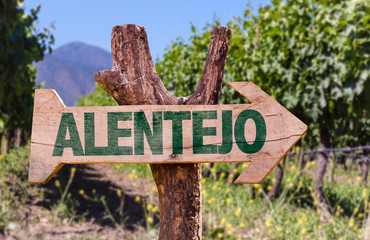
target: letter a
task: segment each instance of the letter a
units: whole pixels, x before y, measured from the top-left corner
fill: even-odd
[[[74,157],[75,156],[82,156],[84,155],[81,142],[80,139],[77,129],[76,123],[72,113],[63,113],[61,119],[59,128],[53,152],[53,156],[62,156],[63,154],[64,148],[68,148],[68,147],[72,148]],[[70,138],[69,140],[66,139],[67,127],[69,132]]]

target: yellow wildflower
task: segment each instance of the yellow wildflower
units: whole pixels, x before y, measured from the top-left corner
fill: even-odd
[[[202,191],[202,196],[203,194],[206,198],[208,195],[208,194],[204,188]]]
[[[258,193],[262,193],[263,191],[262,187],[261,189],[260,187],[258,190]]]
[[[299,219],[298,222],[298,226],[299,226],[303,224],[303,220],[301,219]]]
[[[277,232],[281,232],[282,230],[282,228],[278,226],[275,227],[275,228]]]
[[[153,205],[151,204],[147,204],[147,207],[146,207],[149,212],[153,207]]]
[[[248,163],[243,163],[241,167],[244,169],[248,167]]]
[[[290,233],[291,232],[287,229],[285,232],[286,235],[289,235]]]
[[[302,234],[306,234],[308,232],[307,229],[308,228],[302,228],[301,231]]]
[[[154,206],[152,210],[153,213],[156,213],[158,211],[158,207],[156,206]]]
[[[140,202],[141,199],[140,196],[136,196],[135,198],[135,202]]]
[[[226,189],[226,194],[230,193],[231,191],[231,189],[229,188]]]
[[[266,227],[271,227],[272,221],[272,220],[270,217],[266,219],[265,224]]]
[[[300,146],[296,146],[295,148],[295,152],[298,153],[300,150]]]
[[[229,205],[231,204],[232,200],[231,198],[227,198],[226,200],[226,204]]]
[[[293,174],[296,170],[296,166],[293,165],[291,168],[291,172],[292,170]]]
[[[350,218],[349,225],[350,227],[354,227],[355,223],[353,218]]]
[[[153,218],[149,216],[150,217],[146,217],[148,218],[146,219],[148,223],[153,223]]]
[[[237,208],[235,212],[235,216],[239,217],[241,214],[242,209],[240,207],[238,208]]]
[[[58,180],[55,181],[55,186],[58,187],[60,187],[60,181]]]
[[[80,195],[84,195],[85,193],[83,189],[80,189],[79,192]]]
[[[243,222],[240,222],[239,225],[240,228],[243,228],[245,226]]]
[[[260,231],[260,229],[259,228],[255,228],[255,232],[259,233]]]
[[[71,167],[71,176],[74,176],[76,169],[74,166],[72,169]]]
[[[367,189],[365,188],[363,188],[362,195],[364,198],[367,197]]]
[[[219,238],[223,238],[223,233],[218,233],[217,236]]]
[[[118,197],[121,197],[122,195],[121,191],[122,190],[118,189],[116,191]]]
[[[253,204],[254,202],[253,198],[252,200],[251,198],[249,201],[250,204]]]
[[[212,198],[208,200],[209,205],[210,204],[213,204],[216,200],[213,196]]]
[[[229,223],[226,224],[226,229],[231,229],[232,227],[233,226]]]
[[[224,218],[223,217],[220,221],[220,222],[223,226],[226,222],[226,219]]]
[[[151,188],[152,192],[157,192],[157,190],[156,186],[154,186]]]
[[[276,179],[275,178],[271,180],[271,183],[274,184],[276,183]]]
[[[204,184],[206,182],[206,178],[203,178],[202,180],[202,184]]]
[[[259,184],[253,184],[253,188],[257,189],[261,186]]]
[[[360,183],[361,183],[361,177],[358,176],[357,178],[357,182]]]
[[[269,191],[273,188],[272,187],[270,184],[267,188],[268,192]]]
[[[225,172],[222,172],[220,175],[220,179],[222,180],[225,176],[226,175]]]
[[[233,173],[234,171],[234,174],[238,173],[238,169],[234,169]]]
[[[229,177],[231,180],[234,179],[234,174],[233,173],[229,175]]]

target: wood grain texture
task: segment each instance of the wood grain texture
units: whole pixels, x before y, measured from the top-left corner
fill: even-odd
[[[64,164],[83,163],[194,163],[217,162],[252,162],[249,166],[236,181],[236,183],[260,183],[307,130],[307,126],[255,85],[251,82],[228,83],[250,100],[251,104],[217,105],[134,105],[103,107],[65,107],[55,91],[48,89],[36,90],[34,112],[33,127],[31,143],[31,169],[46,169],[41,165],[33,166],[34,159],[41,159],[51,165],[49,173],[53,173],[55,168]],[[129,113],[132,118],[130,121],[118,121],[118,128],[123,129],[130,129],[131,133],[130,137],[119,137],[118,146],[130,146],[134,151],[130,155],[96,154],[86,154],[86,113],[94,115],[94,130],[95,142],[94,147],[108,147],[108,113],[118,113]],[[200,154],[194,152],[194,121],[192,112],[215,111],[217,119],[203,119],[203,127],[215,128],[216,134],[212,136],[203,136],[203,145],[223,145],[223,121],[222,111],[232,111],[232,150],[226,153]],[[235,135],[236,120],[240,114],[247,110],[255,110],[261,114],[266,125],[266,134],[264,146],[257,153],[249,154],[242,151],[238,145]],[[153,112],[160,113],[162,130],[156,141],[162,141],[162,153],[156,155],[150,147],[147,135],[143,140],[143,155],[138,155],[134,150],[136,136],[135,123],[135,113],[141,113],[145,115],[152,134],[153,132]],[[64,148],[62,156],[53,156],[58,132],[61,124],[62,115],[68,113],[73,115],[80,141],[85,155],[75,155],[70,147]],[[182,143],[183,153],[174,155],[173,144],[173,121],[164,119],[164,112],[181,112],[189,112],[189,119],[182,121]],[[257,133],[255,123],[251,120],[245,123],[245,140],[251,144],[255,141]],[[30,182],[44,182],[43,176],[38,172],[30,172]]]

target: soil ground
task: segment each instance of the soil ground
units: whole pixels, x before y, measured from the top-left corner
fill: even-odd
[[[87,165],[65,165],[48,183],[41,185],[41,190],[46,197],[30,197],[19,211],[23,214],[23,222],[10,222],[8,228],[2,235],[0,233],[0,239],[103,239],[137,239],[145,232],[147,232],[144,213],[145,203],[150,200],[155,205],[158,197],[152,190],[155,184],[146,179],[141,178],[131,179],[127,173],[121,173],[114,169],[113,165],[103,164],[89,164]],[[75,202],[74,211],[75,209],[74,217],[67,217],[63,218],[53,216],[53,206],[57,205],[61,198],[60,188],[56,187],[56,180],[59,180],[61,186],[65,186],[68,181],[72,167],[76,167],[76,172],[69,190],[71,200]],[[123,227],[118,227],[108,218],[105,210],[101,203],[89,200],[80,194],[82,189],[84,194],[92,198],[94,194],[98,197],[105,196],[108,206],[117,224],[121,222],[121,216],[118,212],[121,200],[116,191],[120,190],[124,198],[123,218],[127,218]],[[137,202],[137,197],[140,197],[141,201]],[[154,235],[156,235],[156,230],[152,230]]]

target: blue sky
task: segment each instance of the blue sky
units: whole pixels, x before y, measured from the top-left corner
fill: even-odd
[[[216,16],[220,18],[222,24],[224,25],[235,16],[242,16],[247,4],[247,0],[231,0],[227,1],[223,0],[203,1],[199,0],[155,1],[135,1],[113,0],[99,1],[93,0],[89,1],[75,0],[24,0],[24,6],[28,9],[35,7],[37,4],[41,4],[41,10],[39,14],[39,28],[48,27],[54,22],[55,29],[53,33],[56,40],[54,47],[55,48],[74,41],[80,41],[92,45],[98,46],[106,50],[110,51],[110,40],[112,27],[123,24],[135,24],[143,26],[147,31],[150,49],[153,58],[160,57],[164,52],[165,47],[178,37],[188,39],[191,34],[190,27],[191,22],[199,29],[212,22]],[[269,1],[251,1],[250,3],[254,9],[253,13],[257,13],[258,6],[268,5]]]

